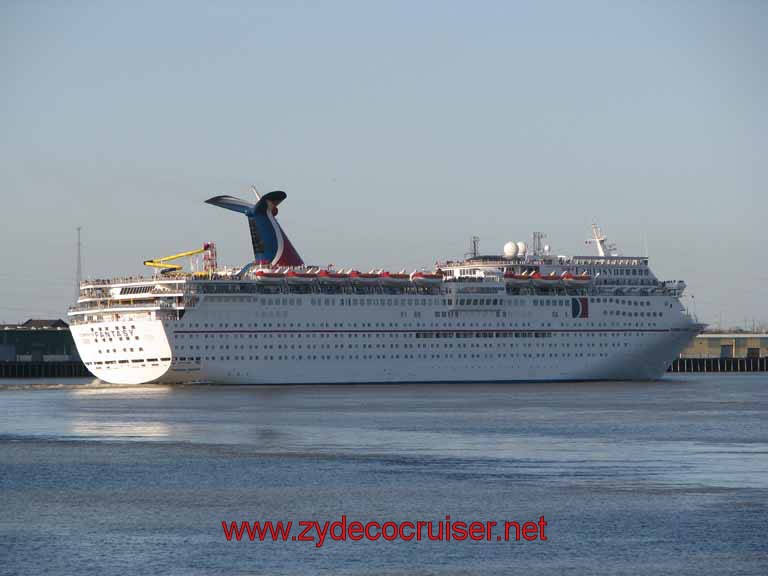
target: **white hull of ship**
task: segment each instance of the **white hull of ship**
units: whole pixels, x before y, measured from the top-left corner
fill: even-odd
[[[395,317],[394,312],[412,314],[419,308],[373,307],[369,309],[310,306],[308,294],[301,305],[263,307],[256,298],[236,303],[221,302],[212,297],[186,312],[182,320],[133,319],[72,325],[72,332],[81,357],[92,374],[107,383],[128,384],[197,382],[219,384],[331,384],[437,382],[522,382],[609,380],[647,380],[659,378],[701,328],[673,309],[672,299],[652,298],[649,306],[663,308],[665,318],[614,326],[601,314],[600,304],[592,304],[592,320],[568,318],[567,307],[535,310],[531,307],[501,308],[507,316],[496,317],[497,310],[462,311],[458,319]],[[418,312],[431,315],[449,309],[437,306],[427,306]],[[551,312],[562,315],[553,322]],[[422,339],[416,333],[433,335]],[[455,335],[474,334],[468,338]]]

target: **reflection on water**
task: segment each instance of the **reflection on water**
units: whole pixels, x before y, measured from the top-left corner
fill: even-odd
[[[7,379],[0,379],[0,392],[15,390],[34,390],[57,389],[72,389],[86,387],[100,387],[106,385],[102,381],[96,378],[82,378],[60,379],[48,378],[34,379],[15,379],[11,378]]]
[[[120,385],[106,384],[99,380],[96,380],[86,385],[67,388],[73,396],[121,396],[125,397],[129,396],[138,397],[161,394],[169,394],[171,391],[171,387],[166,385],[146,385],[142,386],[128,385]]]
[[[98,438],[106,440],[118,438],[123,439],[137,439],[145,440],[171,437],[171,428],[166,424],[159,422],[125,421],[106,421],[74,419],[71,425],[69,436]]]
[[[68,435],[72,437],[87,437],[105,440],[116,439],[151,440],[171,438],[171,427],[167,422],[142,420],[141,413],[130,419],[116,420],[111,410],[87,410],[90,418],[81,415],[72,420]],[[164,385],[146,385],[142,386],[106,384],[99,380],[95,380],[88,384],[72,388],[68,391],[71,396],[85,400],[94,399],[108,399],[111,403],[129,400],[133,402],[151,399],[158,396],[169,395],[172,391],[171,387]]]

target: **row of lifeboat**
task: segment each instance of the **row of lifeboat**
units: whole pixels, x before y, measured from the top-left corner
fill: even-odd
[[[587,286],[592,283],[592,277],[584,273],[576,275],[566,271],[559,275],[553,271],[547,275],[542,275],[538,272],[534,272],[518,274],[511,272],[504,273],[504,280],[507,285],[518,287],[524,287],[533,286],[541,288],[549,288],[563,286],[563,285],[576,287]]]
[[[442,273],[413,272],[409,274],[404,271],[397,273],[392,273],[384,271],[363,273],[356,270],[345,271],[321,270],[314,270],[298,271],[290,269],[285,271],[276,269],[260,269],[253,273],[254,279],[260,283],[267,284],[311,285],[317,283],[328,286],[351,285],[366,286],[403,287],[413,284],[417,286],[435,286],[442,283]]]

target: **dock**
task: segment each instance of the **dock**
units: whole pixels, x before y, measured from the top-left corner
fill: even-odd
[[[768,357],[752,357],[734,358],[730,357],[702,358],[690,358],[682,357],[675,360],[670,366],[667,371],[673,373],[709,373],[768,372]]]
[[[26,361],[0,362],[0,378],[14,378],[18,379],[29,378],[79,378],[91,376],[89,372],[81,361],[76,360],[74,361],[54,361],[38,362]]]

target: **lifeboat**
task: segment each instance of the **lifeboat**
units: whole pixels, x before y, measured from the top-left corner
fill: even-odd
[[[506,284],[511,286],[518,287],[529,286],[531,282],[530,277],[525,273],[520,274],[516,274],[512,272],[506,272],[504,275],[504,280]]]
[[[443,278],[442,273],[436,273],[414,272],[410,277],[411,281],[418,286],[433,286],[442,284]]]
[[[542,288],[550,288],[559,286],[561,282],[560,277],[556,273],[552,272],[548,275],[543,276],[536,272],[530,276],[534,286]]]
[[[362,273],[358,271],[354,270],[349,273],[349,278],[354,284],[370,286],[371,285],[377,285],[379,282],[379,274],[375,273]]]
[[[592,277],[585,273],[583,273],[580,275],[574,275],[569,272],[565,272],[561,277],[563,283],[569,286],[589,286],[592,282]]]
[[[334,272],[326,270],[322,270],[317,273],[317,278],[322,284],[326,284],[335,285],[344,284],[349,282],[349,275],[345,273],[339,272]]]
[[[395,287],[400,286],[404,286],[409,284],[411,280],[410,275],[403,272],[399,273],[394,273],[384,272],[380,274],[379,278],[382,285]]]
[[[298,272],[291,270],[285,274],[285,278],[288,284],[293,285],[306,285],[311,284],[317,281],[317,274],[313,272]]]
[[[256,281],[265,284],[279,284],[283,282],[286,276],[284,273],[268,270],[257,270],[253,275]]]

